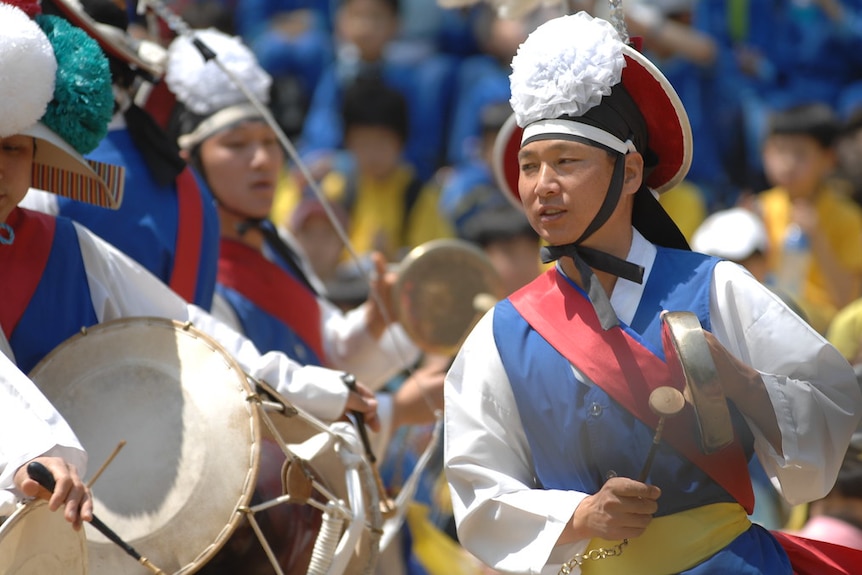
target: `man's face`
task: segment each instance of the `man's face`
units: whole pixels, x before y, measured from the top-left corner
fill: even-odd
[[[15,135],[5,138],[0,138],[0,222],[5,222],[11,212],[25,196],[31,184],[32,168],[35,146],[33,138],[29,136]]]
[[[202,143],[200,152],[202,165],[211,189],[220,202],[233,211],[252,217],[266,217],[270,212],[284,157],[280,145],[272,128],[262,122],[250,121],[238,125],[213,135]]]
[[[519,194],[529,221],[541,238],[551,245],[562,245],[576,241],[596,215],[606,195],[613,171],[613,158],[602,149],[577,142],[562,140],[543,140],[533,142],[523,147],[519,153]],[[590,246],[592,237],[583,243]]]

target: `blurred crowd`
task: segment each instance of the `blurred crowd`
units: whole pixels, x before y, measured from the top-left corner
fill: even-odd
[[[344,298],[362,299],[348,288],[352,272],[341,264],[349,259],[310,186],[309,176],[334,204],[354,248],[361,254],[377,249],[396,262],[411,248],[436,237],[455,237],[487,244],[490,233],[530,238],[530,231],[496,189],[492,156],[494,137],[509,115],[509,63],[527,34],[543,21],[565,10],[586,9],[600,16],[607,13],[606,2],[520,2],[531,9],[516,19],[502,18],[489,4],[473,3],[447,8],[429,0],[178,0],[169,5],[195,28],[214,27],[242,38],[273,78],[270,105],[276,119],[298,150],[304,166],[289,158],[271,219],[288,228],[307,247],[317,274]],[[755,211],[765,223],[768,242],[759,248],[768,262],[761,278],[794,297],[824,335],[836,313],[859,297],[862,253],[857,242],[862,184],[856,140],[862,121],[862,57],[855,47],[862,34],[862,2],[851,0],[737,0],[631,0],[625,3],[629,32],[674,85],[688,112],[694,138],[694,158],[686,180],[661,200],[690,240],[709,214],[740,205]],[[806,238],[814,254],[809,287],[798,288],[781,269],[785,230],[799,227],[809,236],[830,235],[830,241]],[[794,136],[819,143],[810,150],[784,141]],[[512,290],[531,276],[526,272],[510,279]],[[846,226],[838,230],[833,211],[846,216]]]

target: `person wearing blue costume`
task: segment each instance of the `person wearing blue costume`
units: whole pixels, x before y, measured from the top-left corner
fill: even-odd
[[[251,339],[260,350],[283,350],[307,364],[339,367],[372,386],[379,386],[417,360],[418,350],[395,324],[389,331],[388,316],[374,299],[345,315],[322,296],[323,289],[296,240],[268,220],[279,174],[284,165],[284,155],[273,127],[233,81],[213,63],[205,62],[196,48],[186,37],[179,37],[170,45],[166,81],[188,111],[181,116],[179,142],[185,156],[209,182],[216,198],[221,225],[221,238],[217,293],[212,313]],[[271,79],[240,39],[214,30],[201,30],[196,36],[228,62],[232,72],[249,86],[265,105]],[[382,294],[388,292],[385,280],[379,282]],[[384,265],[380,262],[380,278],[386,277]]]
[[[337,421],[349,408],[365,413],[370,426],[377,428],[376,400],[362,382],[353,392],[344,385],[343,372],[300,364],[283,353],[261,354],[251,342],[198,307],[187,303],[139,264],[77,222],[18,206],[31,187],[107,208],[116,208],[122,200],[124,175],[121,167],[84,159],[106,133],[114,105],[108,61],[93,38],[61,17],[42,15],[34,1],[32,9],[36,22],[20,9],[0,2],[1,41],[0,74],[3,78],[0,95],[5,104],[0,112],[0,270],[0,323],[10,356],[19,370],[28,374],[45,356],[82,329],[113,320],[146,316],[189,322],[218,341],[248,375],[269,381],[281,395],[325,422]]]
[[[831,488],[862,408],[862,398],[852,369],[836,350],[739,265],[689,251],[683,237],[655,197],[684,177],[691,160],[691,131],[679,97],[656,67],[629,45],[626,31],[582,12],[546,21],[530,35],[513,60],[511,80],[513,118],[501,132],[496,167],[501,181],[546,244],[542,258],[557,265],[497,305],[480,320],[459,351],[445,381],[445,468],[460,542],[487,565],[507,574],[637,573],[643,575],[849,573],[860,557],[837,545],[823,551],[807,541],[768,531],[747,519],[755,501],[745,464],[756,455],[790,504],[820,498]],[[730,413],[734,441],[706,456],[698,445],[690,406],[668,422],[645,478],[639,480],[659,419],[649,408],[648,393],[659,385],[682,386],[665,360],[662,333],[662,311],[693,312],[700,321]]]
[[[214,292],[218,250],[219,223],[212,197],[204,181],[181,160],[176,145],[149,114],[133,101],[135,89],[142,81],[158,82],[163,72],[162,66],[139,57],[136,44],[126,32],[128,23],[127,14],[120,6],[109,0],[46,0],[42,4],[44,13],[60,15],[80,27],[96,40],[109,58],[114,89],[115,110],[107,135],[87,157],[104,163],[123,166],[126,174],[126,196],[117,211],[106,210],[89,204],[40,192],[29,193],[23,206],[55,215],[61,215],[81,223],[142,265],[186,300],[204,309],[210,309]]]

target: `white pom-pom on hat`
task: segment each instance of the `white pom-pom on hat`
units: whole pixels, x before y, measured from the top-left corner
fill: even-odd
[[[52,45],[42,30],[25,12],[11,5],[0,3],[0,52],[3,56],[0,61],[0,137],[6,137],[20,133],[40,120],[53,96],[57,67]]]
[[[173,41],[168,50],[168,61],[165,79],[169,88],[186,108],[199,115],[209,115],[224,108],[248,101],[242,91],[215,61],[206,61],[188,37],[180,36]],[[269,100],[271,78],[258,64],[254,55],[238,38],[229,36],[214,29],[195,31],[196,37],[217,55],[218,60],[260,100],[266,104]]]
[[[558,118],[563,115],[580,116],[601,102],[602,97],[609,95],[613,86],[621,81],[622,71],[626,64],[623,52],[624,45],[612,25],[606,21],[581,12],[551,20],[538,27],[520,47],[512,62],[512,73],[510,77],[511,96],[510,100],[518,126],[523,127],[537,120]]]

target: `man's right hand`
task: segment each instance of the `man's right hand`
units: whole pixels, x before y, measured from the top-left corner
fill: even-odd
[[[652,520],[654,513],[658,510],[657,500],[661,493],[660,489],[653,485],[648,485],[629,478],[613,477],[606,482],[596,494],[586,497],[575,510],[570,524],[561,536],[560,542],[565,543],[599,537],[608,540],[619,540],[635,538],[642,534]]]
[[[50,511],[55,511],[61,506],[65,506],[64,516],[66,520],[70,522],[76,530],[80,529],[83,521],[88,521],[92,519],[93,504],[90,489],[82,482],[75,467],[59,457],[42,456],[31,460],[41,462],[53,475],[55,482],[54,492],[50,492],[29,476],[27,472],[27,464],[20,467],[15,473],[14,482],[17,488],[28,497],[35,497],[49,501]]]

